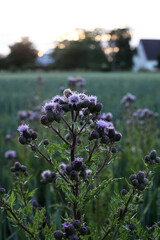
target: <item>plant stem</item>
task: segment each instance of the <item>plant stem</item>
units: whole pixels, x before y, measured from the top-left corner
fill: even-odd
[[[23,200],[24,201],[24,205],[27,206],[26,200],[23,190],[23,183],[20,183],[20,187]]]
[[[92,157],[94,151],[97,147],[98,143],[98,140],[96,140],[94,145],[89,155],[89,157],[87,161],[90,161]]]
[[[51,125],[50,128],[51,126],[51,128],[62,140],[64,142],[68,145],[70,146],[70,143],[66,140],[65,140],[61,134]]]
[[[95,175],[93,176],[93,180],[98,177],[99,173],[102,171],[105,166],[109,161],[110,157],[111,146],[110,144],[109,150],[103,164],[102,165],[97,171]],[[85,199],[88,192],[90,188],[91,184],[89,184],[84,195],[84,199]]]
[[[88,118],[80,130],[79,133],[81,133],[91,118],[88,117]]]
[[[64,122],[71,132],[72,132],[72,128],[70,126],[61,114],[61,117]]]

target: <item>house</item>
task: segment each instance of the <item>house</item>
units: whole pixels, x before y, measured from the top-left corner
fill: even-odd
[[[137,54],[133,56],[133,71],[138,71],[142,69],[151,70],[149,71],[154,71],[157,69],[158,61],[158,55],[160,55],[160,40],[154,39],[141,39],[137,48]]]

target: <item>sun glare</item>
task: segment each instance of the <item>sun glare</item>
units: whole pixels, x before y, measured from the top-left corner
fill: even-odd
[[[37,55],[39,56],[37,57],[42,57],[43,56],[43,52],[39,51]]]

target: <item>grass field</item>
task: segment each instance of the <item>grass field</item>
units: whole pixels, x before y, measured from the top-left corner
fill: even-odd
[[[18,155],[18,160],[27,165],[31,173],[34,172],[35,176],[40,176],[40,171],[45,169],[45,163],[42,162],[39,167],[39,162],[34,157],[32,152],[28,151],[21,145],[17,142],[18,134],[16,130],[18,126],[18,111],[25,110],[32,110],[34,105],[41,104],[43,100],[50,99],[54,96],[60,94],[60,87],[67,87],[67,79],[69,75],[75,77],[80,76],[86,79],[86,89],[88,94],[97,95],[99,102],[103,103],[104,109],[103,107],[104,112],[112,112],[114,117],[113,121],[122,118],[123,108],[120,103],[120,101],[125,94],[129,92],[136,95],[137,99],[135,105],[139,108],[148,108],[151,110],[160,114],[160,73],[130,73],[126,72],[122,73],[86,72],[51,72],[47,73],[41,72],[25,73],[0,73],[0,102],[1,106],[0,111],[0,173],[0,185],[9,189],[11,177],[8,173],[10,163],[4,159],[4,152],[10,149],[16,150]],[[128,127],[128,134],[126,126],[123,121],[119,121],[118,130],[119,131],[123,130],[124,134],[123,150],[119,157],[119,161],[115,162],[112,170],[116,177],[123,176],[129,176],[131,169],[141,169],[142,161],[145,154],[153,148],[158,150],[159,146],[159,130],[155,124],[155,131],[150,133],[149,138],[144,136],[144,132],[139,132],[136,125],[131,134],[130,133],[130,127]],[[156,220],[159,221],[159,214],[157,210],[160,206],[159,199],[159,171],[154,184],[154,188],[147,193],[146,198],[146,212],[145,222],[149,224]],[[0,236],[8,236],[8,225],[4,221],[0,228]],[[45,191],[42,200],[46,199],[47,205],[51,204],[52,196],[49,191]],[[4,141],[4,138],[7,133],[12,133],[13,130],[13,142],[8,142]],[[43,85],[37,84],[37,76],[43,77],[44,81]],[[40,187],[39,180],[35,179],[32,183],[35,187]],[[144,143],[141,147],[141,137],[146,140],[146,149],[144,152]],[[128,145],[128,138],[134,144],[133,146],[136,151],[132,151],[132,145]],[[0,222],[4,215],[0,214]],[[152,121],[150,129],[154,126]],[[7,240],[7,237],[2,238]],[[148,130],[150,126],[147,125]]]
[[[83,76],[86,80],[86,88],[89,94],[93,94],[97,95],[99,100],[103,103],[104,107],[104,111],[109,111],[113,113],[116,118],[119,113],[121,109],[120,102],[121,98],[129,91],[137,97],[136,105],[140,108],[150,108],[151,110],[160,112],[159,95],[160,97],[160,73],[130,73],[126,72],[122,73],[84,72],[55,72],[45,73],[37,72],[31,73],[25,72],[27,73],[0,73],[0,106],[1,104],[0,112],[1,116],[0,123],[1,129],[6,132],[17,127],[17,111],[25,109],[31,109],[36,95],[41,94],[41,100],[50,99],[51,97],[60,93],[59,88],[62,86],[67,87],[67,76]],[[44,85],[42,89],[40,89],[36,82],[38,76],[44,77]]]

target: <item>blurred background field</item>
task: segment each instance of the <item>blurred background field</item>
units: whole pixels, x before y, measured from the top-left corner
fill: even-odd
[[[121,104],[120,106],[120,101],[127,92],[134,94],[137,98],[136,104],[141,108],[149,108],[153,111],[160,112],[159,96],[160,90],[160,72],[153,73],[143,72],[134,73],[130,72],[115,72],[111,73],[101,72],[79,72],[53,72],[43,73],[39,72],[7,73],[0,73],[0,100],[1,108],[0,112],[1,116],[0,122],[1,130],[5,133],[16,128],[17,126],[17,112],[21,110],[28,110],[32,108],[34,102],[40,103],[44,100],[48,99],[60,93],[60,87],[67,87],[67,79],[69,75],[75,77],[80,76],[86,79],[86,88],[88,93],[97,95],[99,101],[103,103],[104,107],[104,111],[108,111],[112,112],[115,118],[120,114]],[[40,87],[37,79],[39,76],[43,78],[43,82]]]
[[[31,189],[38,187],[39,189],[36,193],[35,197],[42,206],[49,207],[49,214],[54,216],[55,222],[59,228],[61,225],[61,216],[62,212],[52,206],[57,202],[57,197],[50,186],[44,186],[40,184],[41,172],[50,167],[41,159],[36,159],[31,151],[19,144],[17,140],[18,136],[17,128],[19,124],[18,115],[18,111],[29,111],[38,105],[41,106],[44,100],[50,100],[53,96],[62,94],[60,89],[68,87],[67,80],[68,76],[76,77],[80,76],[86,80],[85,89],[89,95],[97,95],[98,101],[103,103],[103,112],[111,112],[113,115],[113,121],[119,131],[122,132],[123,137],[119,147],[119,152],[116,159],[111,165],[111,169],[104,171],[102,178],[111,176],[118,177],[128,177],[133,172],[144,168],[143,157],[152,149],[156,149],[159,153],[159,116],[157,120],[148,119],[145,124],[139,127],[136,122],[131,125],[127,125],[126,122],[131,116],[127,116],[123,106],[120,102],[124,95],[129,92],[135,95],[136,99],[133,110],[140,108],[149,108],[151,111],[160,113],[159,95],[160,91],[160,72],[151,73],[149,72],[140,72],[136,73],[130,72],[95,72],[91,71],[53,72],[38,72],[25,72],[13,73],[1,72],[0,77],[0,148],[1,152],[0,157],[0,185],[10,190],[12,179],[9,171],[12,161],[5,159],[3,154],[8,150],[15,150],[17,153],[17,159],[27,166],[31,175],[35,177],[31,179]],[[150,225],[159,220],[160,215],[158,210],[160,206],[159,172],[157,171],[153,186],[144,196],[144,204],[139,210],[139,215],[145,217],[140,220],[145,224]],[[110,201],[112,195],[116,192],[125,187],[125,182],[121,181],[117,184],[113,184],[106,192],[105,198],[93,202],[87,209],[91,213],[89,220],[93,225],[97,222],[99,229],[106,217],[106,213],[109,209],[109,205],[106,205],[106,201]],[[1,223],[0,232],[0,236],[5,237],[2,239],[24,239],[23,233],[18,234],[5,218],[2,213],[0,219]],[[49,138],[56,144],[56,139],[51,135],[46,132],[38,119],[36,122],[24,122],[30,124],[31,128],[36,129],[38,128],[43,138]],[[99,209],[99,204],[106,206],[106,210]],[[7,140],[6,136],[11,134],[11,139]],[[6,238],[12,236],[13,234],[13,238]]]

